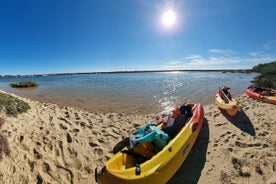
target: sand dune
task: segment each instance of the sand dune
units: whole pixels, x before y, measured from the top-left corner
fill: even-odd
[[[142,116],[126,115],[119,113],[94,113],[79,109],[34,101],[19,97],[30,104],[31,108],[28,112],[15,117],[11,117],[0,113],[0,143],[7,141],[8,147],[0,147],[0,183],[94,183],[94,171],[96,167],[101,168],[106,161],[113,155],[112,150],[115,144],[126,137],[140,126],[149,121],[156,123],[156,115],[152,114]],[[203,184],[218,183],[276,183],[276,127],[276,105],[259,102],[242,95],[237,99],[242,107],[242,111],[235,117],[230,117],[213,105],[204,106],[205,116],[203,128],[195,145],[187,160],[169,183],[199,183]]]

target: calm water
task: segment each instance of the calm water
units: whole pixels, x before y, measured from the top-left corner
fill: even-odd
[[[214,103],[214,97],[219,86],[226,85],[230,87],[233,96],[241,95],[250,84],[250,82],[257,74],[253,73],[249,74],[239,73],[205,72],[160,72],[156,73],[131,73],[109,74],[89,74],[49,76],[18,77],[14,78],[0,78],[0,88],[5,91],[13,93],[36,100],[83,108],[95,112],[120,112],[133,114],[135,113],[142,114],[163,112],[167,112],[172,108],[185,102],[201,103],[204,105]],[[10,82],[24,81],[29,80],[39,83],[39,87],[31,90],[20,90],[9,87]]]

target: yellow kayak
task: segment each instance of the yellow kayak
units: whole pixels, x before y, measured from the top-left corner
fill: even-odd
[[[229,99],[228,102],[225,102],[221,97],[218,92],[216,95],[215,101],[217,105],[220,109],[224,109],[230,116],[235,116],[241,109],[237,102],[234,98]]]
[[[122,151],[115,154],[111,159],[106,162],[104,167],[99,171],[95,170],[95,177],[96,181],[100,184],[146,184],[144,183],[159,184],[166,183],[176,172],[184,162],[192,148],[197,138],[202,126],[204,115],[204,110],[202,104],[188,104],[192,109],[193,114],[192,116],[181,130],[177,134],[176,136],[167,143],[164,148],[154,155],[148,160],[140,164],[133,164],[134,160],[132,155],[127,154]],[[126,150],[127,148],[122,149]]]

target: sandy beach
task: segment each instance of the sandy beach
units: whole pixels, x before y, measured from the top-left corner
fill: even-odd
[[[32,107],[28,112],[14,117],[0,112],[0,183],[10,184],[15,183],[83,183],[94,183],[94,171],[96,167],[101,168],[108,159],[113,155],[112,150],[115,144],[127,137],[147,121],[157,123],[157,114],[139,115],[127,115],[120,113],[95,113],[80,109],[35,101],[16,96],[26,102]],[[214,183],[259,183],[276,184],[276,106],[271,104],[259,102],[242,95],[236,99],[243,109],[233,118],[218,109],[214,104],[204,106],[205,116],[203,127],[193,149],[187,159],[179,170],[169,182],[170,184],[189,183],[209,184]]]

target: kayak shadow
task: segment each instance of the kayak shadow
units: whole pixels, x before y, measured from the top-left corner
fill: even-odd
[[[236,114],[235,116],[231,116],[224,111],[222,109],[221,112],[225,118],[235,126],[241,130],[242,131],[252,136],[255,136],[256,134],[254,127],[251,121],[242,108],[241,111]]]
[[[189,154],[187,158],[179,169],[175,174],[168,182],[167,184],[194,184],[198,183],[198,181],[201,175],[201,173],[205,165],[206,159],[206,155],[208,147],[209,137],[209,125],[207,119],[204,118],[202,128],[194,145],[194,146]]]

